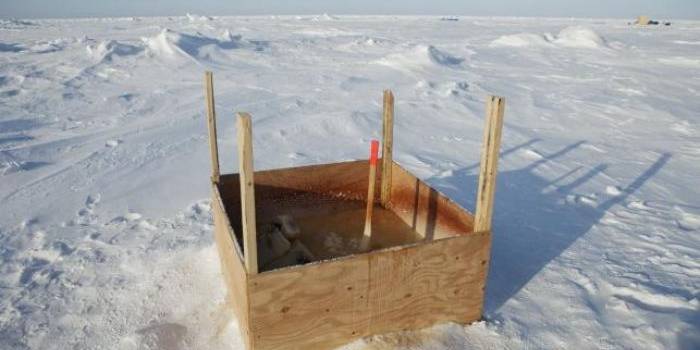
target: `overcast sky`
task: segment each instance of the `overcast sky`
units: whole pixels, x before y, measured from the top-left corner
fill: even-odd
[[[182,15],[188,12],[197,14],[216,15],[304,14],[377,14],[474,15],[584,17],[633,18],[641,14],[646,14],[656,19],[671,19],[675,18],[700,19],[700,0],[195,0],[0,0],[0,17],[5,18],[11,17],[26,18],[103,16],[133,16]]]

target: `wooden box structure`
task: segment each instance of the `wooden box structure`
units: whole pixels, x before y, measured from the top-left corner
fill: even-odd
[[[367,200],[369,164],[367,160],[253,172],[250,144],[250,117],[239,112],[238,131],[240,174],[219,174],[212,78],[208,72],[206,78],[209,125],[213,167],[212,184],[212,207],[215,225],[215,237],[230,301],[248,349],[327,349],[337,347],[361,337],[388,332],[419,329],[443,322],[471,323],[481,318],[490,253],[492,204],[504,103],[504,99],[492,97],[489,101],[478,193],[476,217],[392,161],[393,94],[386,90],[384,97],[384,128],[383,157],[377,166],[378,179],[374,185],[380,196],[371,202],[392,212],[420,236],[417,241],[266,271],[257,271],[256,220],[281,214],[322,216],[332,212],[340,202]]]

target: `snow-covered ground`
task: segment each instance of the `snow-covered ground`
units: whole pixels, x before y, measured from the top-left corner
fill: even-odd
[[[495,229],[484,321],[465,327],[449,323],[418,332],[377,337],[352,343],[347,348],[474,349],[576,348],[581,349],[700,349],[700,22],[676,22],[670,27],[631,28],[624,20],[477,18],[443,21],[438,17],[188,17],[166,18],[0,21],[0,349],[243,349],[237,324],[225,304],[225,292],[213,239],[209,200],[209,160],[203,96],[203,71],[214,70],[223,171],[236,172],[234,111],[249,111],[253,117],[256,168],[261,169],[366,158],[368,140],[380,137],[381,90],[391,87],[396,95],[395,159],[467,208],[473,208],[486,95],[505,95],[507,103],[495,216]]]

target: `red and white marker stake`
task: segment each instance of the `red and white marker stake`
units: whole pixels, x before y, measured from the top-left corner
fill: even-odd
[[[379,142],[376,140],[372,140],[370,147],[369,176],[368,190],[365,223],[363,238],[361,244],[361,250],[368,250],[371,238],[372,230],[371,220],[374,204],[376,176],[376,171],[378,155]]]

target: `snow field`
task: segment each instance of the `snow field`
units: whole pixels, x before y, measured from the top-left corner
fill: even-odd
[[[696,177],[700,169],[698,22],[675,22],[672,27],[634,28],[619,20],[476,18],[442,21],[435,17],[341,17],[328,15],[295,17],[208,17],[189,14],[183,17],[61,20],[0,20],[0,349],[114,348],[119,349],[243,349],[236,322],[229,311],[213,239],[209,202],[209,161],[202,79],[204,70],[214,70],[222,172],[236,172],[233,111],[248,111],[253,115],[255,168],[264,169],[365,158],[368,141],[381,136],[381,90],[391,88],[396,96],[395,160],[467,208],[473,209],[486,95],[505,95],[507,104],[494,223],[493,246],[484,321],[465,327],[449,323],[418,332],[391,334],[358,341],[345,348],[463,349],[611,348],[692,349],[699,346],[700,195]]]

